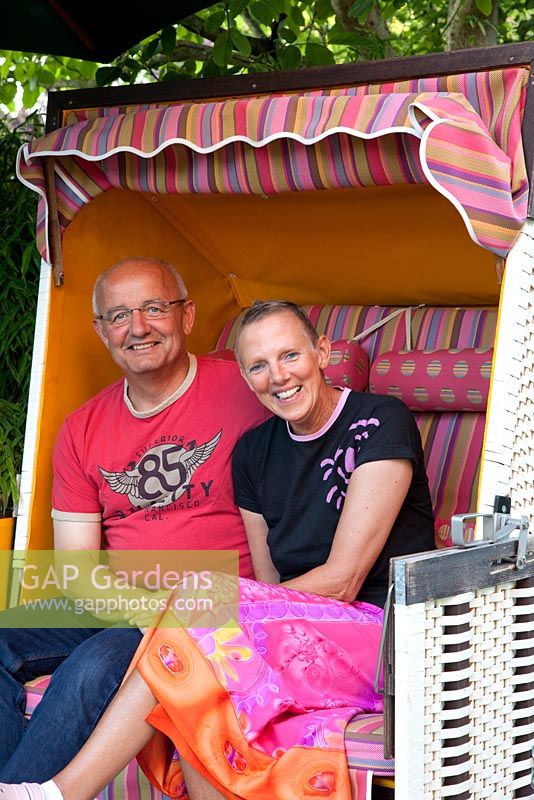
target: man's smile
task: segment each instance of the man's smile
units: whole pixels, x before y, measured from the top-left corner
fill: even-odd
[[[153,347],[157,345],[159,343],[155,342],[149,342],[147,343],[140,343],[131,345],[126,349],[135,350],[133,351],[145,350]]]

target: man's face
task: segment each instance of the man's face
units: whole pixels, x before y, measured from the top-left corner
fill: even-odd
[[[186,338],[193,326],[195,310],[192,300],[184,303],[172,305],[166,315],[159,319],[147,320],[139,310],[134,310],[126,324],[116,327],[104,320],[95,320],[95,328],[116,363],[128,377],[159,374],[170,372],[186,361]],[[138,308],[148,301],[171,301],[179,299],[179,291],[172,275],[158,265],[140,262],[128,262],[112,272],[102,286],[97,298],[99,314],[105,314],[116,309]]]

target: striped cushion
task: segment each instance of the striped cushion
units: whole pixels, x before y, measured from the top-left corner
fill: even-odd
[[[453,514],[475,510],[480,466],[480,455],[482,447],[485,425],[485,415],[481,413],[441,412],[415,412],[414,416],[421,433],[432,501],[435,515],[436,544],[439,546],[450,545],[450,519]]]
[[[154,788],[138,766],[137,761],[134,760],[112,780],[94,800],[169,800],[168,796],[163,794]],[[50,681],[50,676],[45,676],[34,680],[26,684],[26,717],[30,717],[41,699]]]
[[[355,718],[348,724],[345,734],[345,744],[349,769],[359,767],[372,770],[378,775],[394,775],[394,762],[385,760],[383,756],[383,714],[373,714]],[[164,795],[153,787],[138,766],[134,759],[94,800],[168,800],[167,795]],[[26,683],[26,716],[30,717],[41,699],[50,681],[50,676],[45,676]]]
[[[375,775],[390,776],[394,774],[394,760],[385,760],[383,751],[384,729],[383,714],[369,714],[353,718],[346,728],[344,738],[345,747],[349,769],[361,768],[371,770]]]

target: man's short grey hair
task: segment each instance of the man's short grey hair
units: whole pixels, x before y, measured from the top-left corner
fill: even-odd
[[[98,305],[98,298],[103,286],[110,275],[117,269],[127,263],[139,263],[157,266],[169,273],[173,278],[176,284],[179,299],[187,299],[188,295],[186,287],[182,278],[172,263],[164,260],[152,257],[138,256],[133,257],[125,258],[111,266],[98,276],[93,287],[92,300],[92,305],[93,313],[96,317],[101,311]]]
[[[245,313],[240,323],[236,336],[234,347],[234,351],[239,362],[242,363],[240,358],[239,349],[239,340],[244,329],[257,322],[265,318],[278,313],[288,312],[294,315],[301,324],[313,347],[316,348],[319,337],[317,331],[304,311],[301,307],[291,302],[278,300],[267,301],[255,300],[253,304]]]

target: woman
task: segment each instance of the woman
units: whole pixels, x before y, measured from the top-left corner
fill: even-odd
[[[287,302],[256,303],[243,319],[235,348],[244,379],[274,417],[245,435],[234,450],[234,496],[243,516],[258,582],[240,580],[240,623],[212,630],[156,628],[145,635],[134,668],[89,741],[66,769],[42,787],[0,786],[0,799],[81,800],[92,798],[137,752],[145,773],[174,797],[183,796],[182,770],[191,799],[329,796],[349,800],[351,791],[343,744],[343,730],[353,715],[382,709],[373,686],[390,557],[433,548],[433,519],[418,430],[408,409],[396,399],[328,387],[321,374],[330,359],[329,339],[317,334],[300,308]],[[358,775],[360,798],[365,796],[365,773]]]

